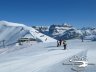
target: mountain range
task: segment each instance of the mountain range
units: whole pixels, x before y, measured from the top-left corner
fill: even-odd
[[[80,29],[74,27],[66,23],[62,24],[54,24],[47,27],[48,26],[34,26],[34,28],[43,33],[47,35],[56,39],[67,39],[80,38],[82,35],[85,39],[89,39],[92,38],[92,41],[94,39],[95,41],[96,33],[96,28],[94,27],[95,28],[89,27],[84,27]]]

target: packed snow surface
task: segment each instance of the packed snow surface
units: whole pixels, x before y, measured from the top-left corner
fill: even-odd
[[[1,49],[0,50],[0,72],[75,72],[73,71],[72,71],[70,66],[63,66],[62,64],[63,62],[68,60],[70,58],[75,55],[80,55],[85,52],[84,51],[86,48],[88,51],[87,55],[88,61],[88,62],[93,63],[95,64],[96,62],[96,56],[94,55],[96,52],[96,42],[93,42],[89,40],[89,41],[87,40],[83,42],[80,41],[82,40],[68,40],[67,43],[67,50],[64,50],[63,47],[64,46],[56,47],[56,43],[55,42],[43,43],[33,44],[18,46],[13,46]],[[91,71],[94,72],[96,71],[95,69],[96,65],[94,68],[91,67],[92,70]],[[89,68],[87,70],[89,69],[89,71],[86,72],[90,72],[90,68],[90,65]]]

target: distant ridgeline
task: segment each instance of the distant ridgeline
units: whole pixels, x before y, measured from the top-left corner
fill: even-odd
[[[54,24],[50,26],[34,26],[32,27],[39,31],[43,33],[56,39],[67,39],[80,38],[82,36],[86,37],[84,36],[96,35],[96,28],[84,27],[81,29],[77,29],[74,27],[66,23],[62,24]],[[95,39],[94,38],[94,40],[95,40]]]

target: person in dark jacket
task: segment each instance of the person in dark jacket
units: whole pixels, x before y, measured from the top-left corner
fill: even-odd
[[[57,47],[61,46],[60,45],[60,43],[57,39]]]
[[[60,47],[62,43],[62,39],[60,39],[59,41],[60,43]]]
[[[66,50],[66,48],[67,44],[65,40],[63,42],[64,50]]]

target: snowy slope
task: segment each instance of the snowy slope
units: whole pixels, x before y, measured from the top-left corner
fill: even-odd
[[[42,69],[44,69],[44,67],[50,66],[60,62],[64,60],[64,59],[68,59],[67,58],[72,56],[78,53],[79,52],[81,51],[76,50],[78,51],[73,53],[71,52],[73,52],[73,50],[71,51],[72,50],[67,51],[59,50],[61,51],[57,50],[59,51],[52,51],[47,53],[43,53],[38,55],[33,56],[29,56],[26,58],[27,57],[20,59],[22,58],[17,58],[17,60],[14,60],[14,57],[13,60],[5,62],[3,64],[3,61],[1,65],[0,63],[0,69],[1,67],[0,71],[3,72],[1,71],[6,72],[13,72],[11,71],[18,72],[36,72]],[[71,56],[69,53],[72,53]],[[64,55],[67,54],[67,56]]]
[[[88,49],[88,55],[87,55],[89,62],[94,63],[96,63],[95,61],[96,57],[95,55],[92,55],[96,52],[95,45],[96,47],[96,42],[86,41],[85,40],[82,44],[81,40],[69,40],[68,42],[67,40],[68,47],[67,45],[67,50],[63,50],[63,46],[59,47],[56,47],[56,43],[41,43],[30,46],[23,46],[22,48],[22,46],[14,48],[15,46],[0,54],[0,72],[74,72],[72,71],[70,66],[64,66],[61,64],[65,61],[68,61],[69,59],[70,58],[75,55],[81,55],[84,50],[87,49]],[[10,50],[13,48],[15,50]],[[94,70],[93,72],[95,72]],[[90,67],[89,68],[90,70]]]
[[[5,40],[4,44],[5,42],[5,45],[13,44],[11,43],[15,43],[19,40],[18,39],[24,36],[29,33],[34,37],[32,38],[35,38],[43,42],[49,42],[56,41],[56,40],[50,37],[45,35],[34,29],[30,27],[26,26],[22,24],[9,22],[5,21],[0,21],[0,40],[1,44],[0,42],[1,45],[0,46],[4,45],[2,44],[3,42],[3,40]],[[43,37],[43,35],[44,35],[44,36]]]
[[[64,51],[63,49],[62,51],[63,47],[59,47],[61,48],[59,49],[53,44],[57,44],[55,43],[49,43],[43,44],[45,43],[40,43],[37,45],[38,44],[31,46],[30,46],[26,48],[20,49],[20,48],[19,46],[18,50],[10,51],[10,49],[0,55],[0,72],[39,72],[41,70],[45,69],[45,67],[49,67],[62,61],[66,60],[66,59],[71,57],[75,55],[78,55],[79,53],[83,53],[81,52],[85,50],[83,49],[74,49],[76,50],[72,49],[73,50],[69,49]]]
[[[18,39],[22,37],[28,33],[28,30],[24,30],[23,27],[16,27],[10,26],[12,27],[8,26],[7,27],[3,25],[3,26],[0,25],[1,28],[0,29],[1,30],[0,35],[0,42],[1,42],[0,45],[0,46],[4,45],[2,44],[3,42],[2,41],[4,40],[6,41],[4,41],[5,45],[9,45],[13,43],[15,43],[19,40]]]

